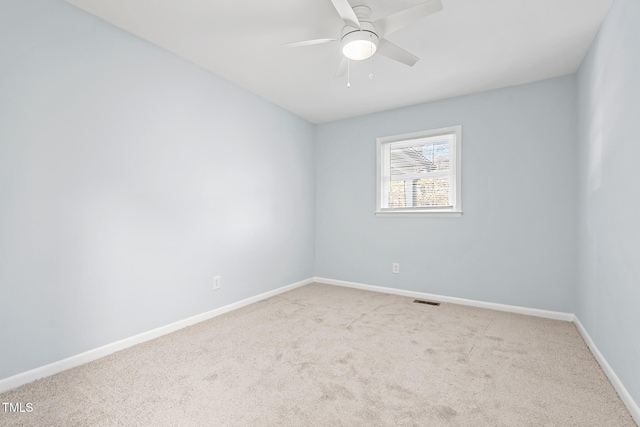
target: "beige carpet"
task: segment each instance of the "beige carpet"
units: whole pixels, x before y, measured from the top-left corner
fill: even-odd
[[[0,425],[57,426],[501,426],[634,426],[632,419],[572,323],[449,304],[438,307],[416,304],[410,298],[314,284],[266,300],[0,395],[0,402],[32,402],[32,413],[10,414],[0,411]]]

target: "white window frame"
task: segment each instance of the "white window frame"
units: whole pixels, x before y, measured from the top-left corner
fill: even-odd
[[[411,216],[434,217],[462,217],[462,196],[461,192],[462,184],[461,174],[462,166],[461,157],[462,149],[462,126],[449,127],[394,136],[376,138],[376,208],[375,215],[385,217],[406,217]],[[454,174],[455,184],[452,189],[453,206],[447,207],[392,208],[385,207],[385,185],[389,175],[383,171],[384,163],[384,147],[391,143],[406,142],[409,146],[421,139],[437,137],[446,135],[454,136],[450,148],[450,159],[455,170]]]

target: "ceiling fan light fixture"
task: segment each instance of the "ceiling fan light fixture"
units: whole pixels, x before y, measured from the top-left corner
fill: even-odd
[[[377,51],[378,37],[375,33],[368,31],[354,31],[345,35],[342,39],[342,52],[347,59],[358,61],[370,58]]]

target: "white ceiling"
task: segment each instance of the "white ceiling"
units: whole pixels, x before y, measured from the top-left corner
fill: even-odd
[[[442,0],[444,10],[390,35],[387,39],[422,58],[413,68],[379,56],[373,56],[374,80],[369,80],[369,61],[351,62],[351,88],[346,89],[346,78],[333,79],[341,57],[339,43],[293,48],[280,46],[285,43],[318,38],[337,38],[344,24],[329,0],[66,0],[71,3],[113,24],[184,58],[314,123],[321,123],[424,102],[520,84],[576,72],[613,0]],[[422,0],[350,0],[351,5],[366,4],[373,10],[372,18],[376,19],[422,2]]]

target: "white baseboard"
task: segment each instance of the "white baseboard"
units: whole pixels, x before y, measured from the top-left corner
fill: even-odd
[[[55,374],[81,365],[129,347],[151,340],[189,326],[215,317],[299,287],[312,283],[315,281],[311,278],[288,285],[200,314],[115,342],[77,355],[0,380],[0,393],[4,392],[44,377],[50,376]]]
[[[364,284],[360,283],[337,280],[319,277],[314,277],[315,282],[338,286],[353,288],[371,291],[432,300],[440,302],[450,303],[489,309],[558,320],[569,321],[573,321],[575,314],[569,313],[552,311],[509,305],[479,301],[454,297],[445,296],[420,292]]]
[[[622,400],[631,414],[636,423],[640,425],[640,408],[629,393],[623,384],[597,347],[580,321],[576,315],[573,321],[585,342],[600,365]]]

